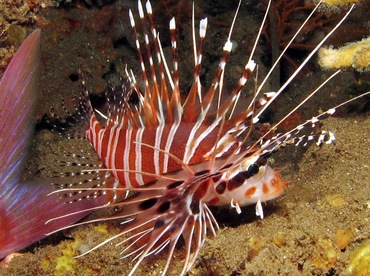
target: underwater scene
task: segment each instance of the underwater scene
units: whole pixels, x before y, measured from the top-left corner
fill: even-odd
[[[370,1],[309,1],[263,0],[221,1],[153,0],[149,1],[99,0],[10,0],[0,3],[0,127],[0,159],[3,165],[0,174],[0,275],[370,275],[370,95]]]

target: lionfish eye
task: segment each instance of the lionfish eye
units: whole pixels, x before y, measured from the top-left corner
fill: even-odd
[[[251,164],[248,168],[248,173],[249,177],[251,177],[258,173],[259,171],[259,166],[256,164]]]

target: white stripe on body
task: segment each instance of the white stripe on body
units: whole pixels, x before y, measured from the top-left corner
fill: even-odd
[[[156,128],[155,140],[154,147],[155,147],[154,152],[153,161],[156,175],[161,173],[160,167],[160,164],[159,159],[160,151],[159,151],[155,149],[160,149],[161,141],[164,128],[165,125],[161,124]]]
[[[130,147],[131,143],[132,129],[130,128],[126,130],[125,131],[125,148],[123,154],[123,169],[127,171],[123,171],[125,183],[123,183],[125,187],[132,187],[131,182],[130,184],[129,172],[126,170],[130,170],[130,159],[129,161],[130,153]]]
[[[134,170],[138,172],[141,172],[142,170],[142,161],[143,163],[142,156],[142,149],[143,145],[141,145],[143,132],[144,132],[145,128],[139,128],[137,131],[135,141],[137,142],[135,145],[135,166]],[[135,177],[139,185],[144,185],[143,175],[139,173],[137,173]]]
[[[165,146],[165,152],[170,152],[171,146],[173,142],[174,138],[175,135],[180,124],[180,122],[174,122],[171,127],[170,131],[169,131]],[[163,171],[165,174],[168,170],[168,167],[169,155],[167,154],[164,155],[163,166]]]
[[[108,142],[107,159],[108,160],[110,159],[111,164],[107,166],[109,169],[109,166],[112,170],[112,172],[116,179],[118,178],[118,175],[117,175],[115,163],[116,159],[116,150],[118,146],[118,142],[121,132],[121,128],[112,127],[111,130],[111,134],[110,138]]]

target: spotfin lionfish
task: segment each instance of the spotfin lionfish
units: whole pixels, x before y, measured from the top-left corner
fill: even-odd
[[[240,108],[243,87],[257,66],[252,58],[262,31],[261,26],[251,53],[238,82],[229,94],[225,95],[223,81],[227,59],[233,48],[231,37],[236,18],[235,14],[214,80],[205,93],[201,85],[200,78],[204,42],[207,29],[207,18],[200,20],[198,43],[195,33],[193,14],[194,79],[186,100],[181,98],[175,18],[170,21],[170,33],[173,65],[170,69],[154,22],[151,2],[147,1],[144,9],[140,0],[138,7],[145,47],[141,45],[133,12],[128,11],[141,67],[141,73],[145,88],[143,93],[133,72],[127,70],[119,92],[112,88],[106,95],[108,106],[107,114],[94,110],[90,103],[85,81],[83,85],[84,89],[73,117],[71,131],[81,127],[81,122],[86,127],[85,138],[90,141],[106,168],[97,171],[106,173],[106,179],[115,178],[94,187],[85,182],[73,182],[70,173],[61,189],[56,191],[70,204],[105,194],[111,199],[106,205],[89,209],[89,211],[110,207],[120,208],[111,217],[96,219],[74,224],[76,225],[109,220],[122,220],[122,231],[80,255],[84,255],[120,237],[127,237],[116,245],[122,247],[121,258],[134,257],[135,263],[129,275],[133,274],[146,257],[167,250],[166,264],[163,269],[163,275],[168,271],[176,246],[183,243],[186,251],[181,275],[185,273],[192,267],[209,231],[215,236],[219,226],[208,206],[229,205],[241,214],[241,206],[256,204],[256,215],[264,218],[264,212],[261,203],[282,196],[287,186],[277,171],[269,166],[268,159],[273,153],[288,145],[303,146],[312,141],[318,145],[332,143],[335,138],[333,133],[314,129],[320,121],[332,115],[337,108],[349,102],[345,102],[314,117],[284,133],[275,133],[278,122],[266,133],[255,139],[252,132],[261,115],[292,81],[307,62],[347,17],[353,6],[331,32],[322,40],[278,91],[263,94],[261,90],[276,64],[272,68],[265,79],[257,88],[248,104]],[[335,76],[336,72],[287,115],[282,121],[300,107],[328,81]],[[119,200],[128,192],[135,192],[132,196]],[[138,105],[133,105],[129,100],[137,97]],[[311,130],[308,134],[302,134],[302,130]],[[304,23],[315,13],[317,6]],[[262,23],[262,27],[267,17],[267,11]],[[50,220],[56,221],[64,216]]]

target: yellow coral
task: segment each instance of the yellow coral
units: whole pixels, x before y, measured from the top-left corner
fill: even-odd
[[[313,260],[313,264],[318,268],[325,268],[327,269],[333,267],[337,261],[338,255],[338,253],[335,246],[333,242],[326,238],[319,238],[317,242],[320,247],[319,246],[320,249],[314,257]]]
[[[349,275],[353,275],[362,276],[370,275],[370,242],[367,242],[360,248],[355,251],[352,256],[351,261],[348,266],[347,269]]]
[[[61,275],[66,275],[66,273],[74,270],[74,266],[77,262],[78,261],[74,258],[75,254],[76,246],[78,245],[78,241],[76,240],[73,242],[64,243],[61,245],[62,249],[61,247],[62,256],[58,257],[56,261],[57,261],[57,263],[55,269],[54,275],[58,276]]]
[[[322,3],[323,5],[332,6],[343,6],[354,3],[361,2],[361,0],[323,0]]]
[[[347,204],[347,201],[339,194],[333,194],[331,195],[326,195],[324,199],[327,203],[328,203],[333,207],[339,207],[343,206]]]
[[[104,234],[108,234],[109,233],[108,228],[109,227],[105,224],[100,224],[96,226],[95,225],[94,229],[99,232]]]
[[[355,232],[351,229],[337,229],[335,235],[335,240],[336,244],[340,250],[342,250],[346,248],[351,240],[352,237],[354,233]]]
[[[366,37],[360,41],[354,42],[342,47],[335,49],[332,47],[324,47],[320,49],[318,53],[319,57],[319,63],[323,68],[328,69],[335,69],[348,67],[352,67],[359,71],[370,71],[370,37]]]

